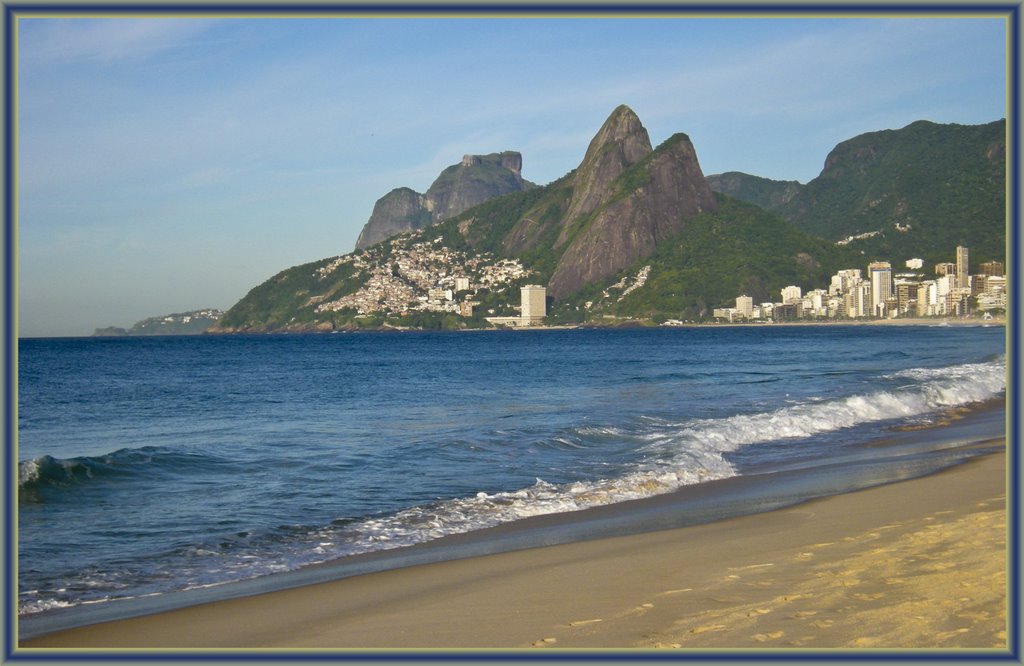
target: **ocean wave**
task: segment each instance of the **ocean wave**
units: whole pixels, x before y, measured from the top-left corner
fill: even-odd
[[[28,460],[19,462],[19,491],[37,490],[44,487],[69,487],[96,480],[151,474],[187,474],[200,469],[209,469],[213,466],[227,462],[212,456],[164,447],[147,446],[147,447],[121,449],[102,456],[87,456],[68,458],[58,458],[51,455],[44,455]]]
[[[684,486],[735,476],[737,471],[726,455],[744,446],[806,438],[871,423],[916,417],[945,409],[988,400],[1006,391],[1005,358],[993,362],[932,369],[914,369],[892,374],[888,379],[913,380],[880,390],[829,400],[815,397],[776,409],[715,419],[699,419],[677,424],[657,420],[647,423],[645,432],[608,426],[587,426],[576,429],[579,439],[622,437],[645,439],[646,460],[631,471],[615,478],[554,484],[538,478],[532,486],[513,491],[486,493],[410,508],[395,514],[346,524],[347,538],[331,540],[359,552],[410,545],[449,535],[468,532],[539,515],[569,512],[672,492]]]
[[[714,418],[673,421],[662,416],[641,415],[625,423],[586,423],[540,436],[557,453],[582,451],[608,462],[610,449],[639,451],[638,462],[609,464],[603,478],[556,483],[540,478],[517,490],[478,492],[421,504],[389,513],[344,517],[322,523],[256,528],[229,535],[212,535],[182,544],[154,558],[160,571],[151,570],[149,557],[108,573],[111,578],[88,578],[103,584],[87,593],[70,590],[22,596],[20,615],[127,595],[120,587],[121,578],[149,582],[135,587],[137,592],[164,592],[171,583],[163,579],[168,569],[176,571],[175,586],[191,588],[277,572],[360,553],[396,548],[548,514],[571,512],[669,493],[680,488],[740,474],[730,453],[751,445],[771,446],[873,423],[917,418],[997,397],[1006,390],[1005,356],[988,362],[945,367],[902,370],[878,377],[874,388],[843,397],[804,396],[791,404],[780,401],[746,413]],[[19,489],[78,485],[119,475],[194,474],[204,468],[232,461],[167,447],[120,450],[106,456],[61,459],[46,455],[19,464]],[[457,445],[462,448],[478,445],[494,448],[517,432],[491,431],[495,441],[472,438]]]
[[[89,480],[109,469],[108,466],[95,459],[85,458],[59,459],[49,455],[45,455],[37,458],[19,463],[19,490],[25,490],[48,484],[63,485]]]

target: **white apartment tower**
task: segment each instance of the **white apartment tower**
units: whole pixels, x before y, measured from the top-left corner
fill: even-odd
[[[544,286],[532,285],[526,285],[521,288],[521,325],[526,326],[540,324],[543,319],[546,315],[546,289]]]
[[[832,276],[829,291],[830,295],[839,295],[844,294],[862,281],[861,269],[845,269],[839,271],[836,275]]]
[[[872,262],[868,267],[871,289],[871,316],[886,317],[886,301],[892,297],[893,289],[892,268],[890,262]]]
[[[781,290],[781,293],[783,304],[790,304],[799,303],[802,298],[802,292],[800,287],[796,286],[787,286]]]
[[[736,312],[749,320],[752,316],[753,312],[753,301],[752,297],[746,295],[742,295],[736,298]]]

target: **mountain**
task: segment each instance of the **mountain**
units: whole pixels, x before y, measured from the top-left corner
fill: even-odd
[[[701,171],[694,146],[686,134],[675,134],[654,149],[640,119],[627,106],[619,106],[598,130],[578,167],[546,186],[529,188],[487,200],[460,213],[354,252],[286,269],[255,288],[227,312],[213,331],[302,331],[392,327],[451,328],[486,326],[485,315],[514,315],[522,284],[544,284],[550,297],[549,323],[603,322],[608,318],[706,318],[744,292],[758,302],[778,300],[779,290],[792,284],[807,290],[828,286],[830,276],[840,269],[861,268],[876,258],[899,262],[911,257],[946,262],[957,243],[966,242],[974,261],[985,261],[976,248],[1005,242],[990,224],[963,238],[946,235],[946,229],[931,219],[919,225],[939,237],[917,237],[922,246],[938,248],[935,259],[913,247],[889,254],[876,254],[869,243],[889,232],[847,243],[823,211],[839,210],[838,202],[877,198],[883,187],[922,207],[921,196],[911,185],[939,169],[960,174],[958,181],[947,178],[938,185],[953,191],[963,180],[981,188],[966,198],[979,210],[1001,210],[1003,195],[988,172],[1006,146],[994,139],[982,156],[965,155],[963,166],[918,164],[893,149],[887,133],[881,141],[859,142],[860,137],[839,145],[827,163],[823,175],[806,185],[778,183],[741,174],[709,179],[711,184],[760,201],[760,206],[714,191]],[[882,175],[894,172],[887,154],[899,165],[897,183],[887,183]],[[766,201],[778,201],[775,212],[765,208]],[[783,215],[783,210],[802,222],[798,224]],[[920,150],[933,155],[934,145]]]
[[[738,172],[728,172],[709,176],[706,179],[710,188],[714,191],[758,206],[767,210],[773,210],[789,202],[800,192],[803,186],[797,181],[778,181]]]
[[[92,336],[101,337],[171,335],[193,335],[202,334],[219,321],[224,314],[222,310],[210,308],[182,313],[177,313],[147,318],[136,323],[129,329],[117,327],[97,328]]]
[[[548,283],[549,294],[558,301],[592,282],[602,280],[626,268],[654,251],[658,243],[682,230],[688,218],[717,209],[717,203],[702,174],[691,140],[684,134],[675,134],[653,151],[647,132],[634,112],[624,104],[615,109],[592,140],[581,164],[562,184],[518,220],[504,240],[504,250],[515,255],[547,245],[554,237],[553,249],[559,253]]]
[[[829,154],[820,175],[805,185],[791,199],[771,209],[801,229],[835,242],[844,241],[865,254],[880,257],[921,257],[928,263],[948,260],[951,245],[964,244],[970,246],[972,263],[993,260],[1003,261],[1006,253],[1005,183],[1006,175],[1006,120],[973,126],[918,121],[900,129],[867,133],[840,143]]]
[[[435,180],[425,194],[420,194],[407,187],[394,189],[376,202],[372,213],[357,239],[356,249],[364,249],[399,234],[419,229],[456,215],[472,207],[495,197],[535,186],[521,177],[522,157],[519,152],[507,151],[485,155],[465,155],[460,163],[446,168]]]

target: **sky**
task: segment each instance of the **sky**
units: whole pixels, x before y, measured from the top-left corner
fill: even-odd
[[[96,327],[127,326],[147,317],[210,307],[228,309],[254,287],[288,267],[350,252],[377,199],[399,186],[424,192],[441,170],[467,155],[513,150],[523,153],[523,178],[545,185],[578,166],[593,135],[617,105],[626,104],[637,113],[655,146],[678,131],[689,134],[705,174],[739,171],[779,180],[811,181],[835,144],[865,132],[904,127],[915,120],[980,125],[1007,116],[1006,22],[1001,18],[876,17],[466,18],[250,18],[228,17],[19,18],[17,25],[17,202],[18,332],[21,337],[90,335]]]

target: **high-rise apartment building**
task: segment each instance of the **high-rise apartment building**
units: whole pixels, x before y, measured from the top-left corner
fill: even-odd
[[[847,292],[862,281],[861,269],[845,269],[837,272],[837,275],[832,276],[829,289],[829,293],[833,295],[839,295]]]
[[[532,325],[541,323],[546,314],[546,287],[535,285],[526,285],[521,288],[521,325]]]
[[[736,298],[736,308],[737,314],[741,315],[745,318],[750,319],[753,313],[753,301],[752,297],[746,295],[742,295]]]
[[[968,289],[970,285],[968,248],[964,246],[958,246],[956,249],[956,287],[959,289]]]
[[[938,286],[936,281],[926,281],[919,284],[917,291],[916,313],[918,317],[929,316],[933,316],[941,314],[939,306],[940,302],[938,295]]]
[[[980,274],[986,276],[1001,277],[1005,275],[1003,262],[995,261],[985,262],[980,264]]]
[[[871,289],[871,315],[878,317],[886,317],[886,303],[893,295],[893,287],[892,268],[889,262],[880,261],[869,264],[868,271]]]
[[[802,297],[802,292],[800,286],[787,286],[781,290],[782,300],[783,304],[794,304],[800,302]]]
[[[847,317],[852,318],[867,317],[870,313],[870,285],[866,283],[859,283],[844,294],[844,310]]]

